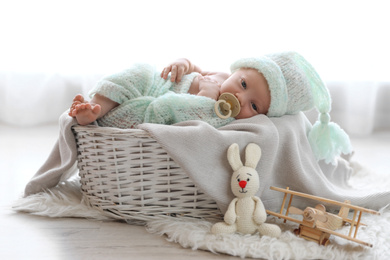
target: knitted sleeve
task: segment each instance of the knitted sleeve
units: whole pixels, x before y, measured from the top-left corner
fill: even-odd
[[[155,80],[159,78],[156,75],[156,71],[154,66],[147,64],[134,64],[131,68],[115,74],[106,77],[99,81],[95,87],[90,91],[89,95],[91,98],[97,93],[110,99],[120,104],[121,104],[129,100],[144,96],[149,96],[158,95],[167,91],[171,86],[169,82],[166,86],[156,84]]]
[[[202,120],[217,128],[223,126],[235,119],[221,119],[215,115],[214,108],[215,100],[205,97],[186,94],[180,94],[172,92],[169,92],[156,98],[147,96],[134,99],[126,102],[111,111],[98,121],[98,125],[122,128],[134,128],[137,124],[145,123],[168,124],[168,125],[190,120]]]
[[[178,94],[170,92],[152,101],[145,112],[144,123],[173,124],[180,122],[192,120],[202,120],[217,128],[227,124],[235,119],[221,119],[215,114],[214,109],[215,100],[207,97],[185,94]]]

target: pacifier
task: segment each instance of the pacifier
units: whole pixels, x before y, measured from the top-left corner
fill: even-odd
[[[238,99],[233,94],[229,93],[224,93],[219,96],[218,100],[215,104],[214,108],[216,115],[222,119],[226,119],[230,117],[236,117],[240,112],[240,104]]]

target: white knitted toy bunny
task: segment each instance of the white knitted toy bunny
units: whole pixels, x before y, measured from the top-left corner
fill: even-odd
[[[280,229],[277,225],[265,223],[267,215],[263,204],[259,197],[255,196],[260,186],[259,176],[256,170],[257,163],[259,162],[261,155],[261,150],[259,146],[253,143],[248,144],[245,151],[245,167],[241,162],[238,144],[234,143],[229,147],[227,155],[229,163],[234,171],[231,180],[231,189],[236,198],[232,200],[224,216],[224,222],[220,222],[213,225],[211,231],[214,234],[239,232],[245,234],[253,234],[258,232],[262,235],[265,235],[273,237],[279,237],[281,233]]]

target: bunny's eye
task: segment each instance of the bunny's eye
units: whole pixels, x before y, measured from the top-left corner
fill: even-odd
[[[238,177],[237,181],[240,182],[240,179]]]
[[[247,178],[247,182],[251,181],[250,180],[250,178]]]

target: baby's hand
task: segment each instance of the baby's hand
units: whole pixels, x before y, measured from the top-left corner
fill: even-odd
[[[189,64],[188,60],[184,59],[180,59],[176,61],[165,67],[161,73],[161,77],[164,79],[166,79],[168,78],[168,74],[171,73],[171,79],[170,77],[171,82],[174,82],[179,83],[184,75],[188,72],[190,64]]]
[[[220,88],[221,84],[217,81],[208,76],[204,76],[200,75],[198,76],[199,84],[199,91],[198,96],[204,96],[217,100],[220,94]]]

